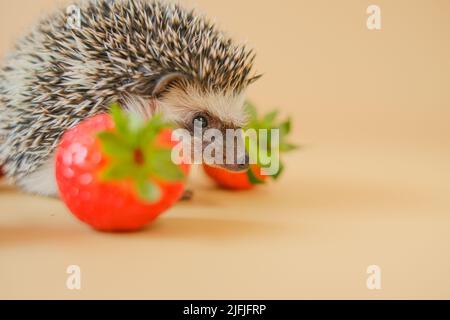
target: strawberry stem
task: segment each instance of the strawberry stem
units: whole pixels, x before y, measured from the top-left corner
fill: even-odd
[[[143,165],[145,162],[144,155],[141,149],[135,149],[134,152],[134,160],[137,165]]]

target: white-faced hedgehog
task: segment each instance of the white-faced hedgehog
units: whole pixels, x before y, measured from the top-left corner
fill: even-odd
[[[14,52],[8,56],[0,74],[0,161],[8,178],[27,191],[42,194],[52,195],[57,193],[54,175],[53,153],[62,134],[85,118],[107,111],[112,102],[118,101],[127,109],[148,117],[155,112],[160,112],[170,121],[192,130],[195,118],[205,127],[217,128],[222,131],[227,128],[239,128],[244,124],[246,117],[244,110],[244,93],[247,86],[258,78],[252,74],[254,52],[241,45],[236,45],[207,19],[178,5],[149,0],[93,0],[80,3],[81,28],[68,28],[66,11],[62,10],[41,21],[32,32],[18,42]],[[239,165],[225,165],[229,170],[237,169]]]

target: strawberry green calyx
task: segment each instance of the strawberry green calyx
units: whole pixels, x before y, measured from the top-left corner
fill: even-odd
[[[259,184],[264,184],[265,182],[265,181],[257,177],[256,175],[251,168],[249,168],[246,173],[247,175],[247,177],[250,183],[254,185]]]
[[[286,141],[291,131],[292,125],[291,118],[288,118],[282,121],[277,121],[279,113],[277,110],[272,111],[260,117],[253,103],[247,102],[245,107],[248,118],[248,123],[244,130],[252,129],[257,130],[266,129],[268,141],[267,144],[267,150],[263,150],[269,157],[271,154],[271,146],[270,129],[279,129],[279,142],[278,146],[280,153],[288,152],[297,149],[298,146]],[[246,139],[247,152],[257,152],[253,155],[257,160],[258,167],[268,167],[269,165],[261,163],[259,155],[260,153],[259,135],[257,135],[258,139],[255,141],[251,142]],[[250,168],[247,172],[248,179],[253,184],[260,184],[265,182],[257,177]],[[278,173],[270,177],[276,180],[280,175],[284,169],[284,165],[280,162]],[[250,143],[256,144],[254,148],[250,148]]]
[[[164,181],[177,181],[182,180],[185,176],[183,172],[171,159],[171,151],[170,147],[159,146],[156,142],[157,136],[164,129],[171,128],[168,124],[163,121],[160,115],[155,115],[147,122],[131,114],[126,114],[122,109],[119,104],[115,103],[111,106],[111,113],[115,126],[115,130],[99,132],[98,137],[102,151],[108,156],[109,162],[107,166],[100,174],[100,178],[104,181],[132,180],[137,194],[140,199],[147,202],[155,202],[159,200],[161,196],[161,191],[157,184],[151,178]]]

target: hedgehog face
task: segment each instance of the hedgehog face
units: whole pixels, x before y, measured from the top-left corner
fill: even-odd
[[[187,129],[194,138],[191,140],[193,144],[191,149],[194,152],[203,152],[208,147],[212,147],[221,149],[223,158],[217,165],[231,171],[242,171],[248,169],[248,156],[243,147],[243,137],[241,128],[245,125],[247,118],[244,108],[245,97],[244,93],[204,91],[201,87],[193,83],[185,82],[180,82],[170,86],[161,96],[154,101],[154,107],[156,112],[162,113],[167,120],[171,122],[176,123],[179,127]],[[204,138],[196,146],[201,146],[201,150],[195,150],[194,141],[199,138],[194,134],[196,127],[204,132],[220,134],[223,139],[213,139],[214,141]],[[233,132],[234,135],[231,149],[227,149],[227,141],[226,136]],[[227,161],[226,154],[232,150],[234,161]]]
[[[249,165],[249,157],[245,150],[243,135],[241,128],[247,123],[247,115],[244,110],[245,96],[245,87],[237,88],[229,85],[226,89],[213,89],[198,80],[178,72],[174,72],[162,76],[150,86],[152,90],[149,94],[144,84],[140,87],[145,91],[141,94],[136,92],[134,97],[125,99],[126,108],[146,118],[150,117],[153,113],[161,113],[167,121],[174,123],[179,127],[187,130],[191,136],[191,156],[197,164],[199,160],[198,155],[206,155],[210,160],[214,157],[214,164],[207,160],[208,164],[219,166],[230,171],[240,171],[247,170]]]
[[[189,132],[193,138],[191,147],[192,153],[203,153],[206,148],[213,149],[221,149],[221,154],[216,157],[221,157],[216,165],[231,171],[240,171],[248,169],[248,157],[243,146],[242,126],[247,122],[247,116],[244,110],[245,94],[241,92],[207,91],[194,82],[183,80],[168,84],[151,97],[130,96],[123,101],[127,110],[146,118],[150,117],[154,113],[161,113],[166,120],[173,123]],[[207,139],[207,133],[212,133],[216,135],[221,135],[221,139]],[[227,135],[235,134],[230,141],[226,139]],[[199,137],[196,133],[200,129],[203,135]],[[227,152],[232,152],[232,156],[227,159]],[[227,144],[232,144],[228,149]]]

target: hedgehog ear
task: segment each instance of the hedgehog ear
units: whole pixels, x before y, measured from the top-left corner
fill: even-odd
[[[168,86],[174,81],[186,78],[188,77],[182,73],[178,72],[173,72],[162,76],[161,77],[157,79],[156,83],[152,91],[152,96],[156,97],[157,96],[158,96],[167,89]]]

